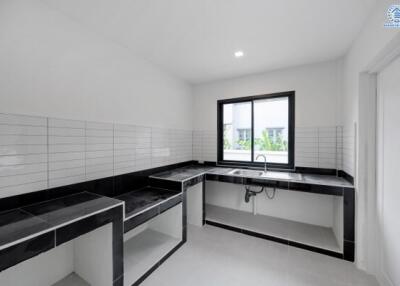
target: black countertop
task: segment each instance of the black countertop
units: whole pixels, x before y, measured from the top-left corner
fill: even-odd
[[[181,192],[164,189],[151,187],[147,187],[140,189],[129,192],[115,198],[125,202],[125,217],[128,218],[138,214],[147,209],[154,207],[163,202],[181,194]]]
[[[87,192],[80,193],[59,198],[0,213],[0,250],[8,247],[13,244],[20,242],[35,236],[55,229],[67,224],[85,217],[123,204],[123,202],[116,199],[105,197]]]
[[[245,177],[259,180],[272,181],[277,181],[293,183],[299,184],[318,185],[330,186],[335,187],[340,187],[353,188],[354,186],[349,182],[343,178],[335,176],[326,175],[306,174],[301,174],[301,179],[289,179],[269,178],[259,177],[243,176],[237,175],[230,173],[238,168],[220,167],[194,166],[189,166],[152,175],[151,178],[161,179],[180,182],[184,182],[188,180],[192,179],[198,176],[210,174],[211,175],[229,176],[232,177],[241,178]],[[292,174],[289,172],[281,172],[283,173]]]

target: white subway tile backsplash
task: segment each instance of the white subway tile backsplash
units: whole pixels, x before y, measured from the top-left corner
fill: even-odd
[[[87,171],[85,178],[86,178],[86,181],[94,180],[104,178],[113,176],[113,171],[110,172],[108,165],[104,170],[97,171],[89,170],[90,172]],[[97,168],[100,169],[100,168],[101,167]]]
[[[84,145],[85,143],[85,137],[83,136],[70,136],[66,135],[62,136],[56,135],[51,135],[50,133],[49,138],[49,145]]]
[[[104,123],[26,116],[0,114],[0,197],[70,184],[162,166],[191,160],[210,161],[217,161],[217,132],[209,130],[181,130],[119,124]],[[296,127],[295,166],[322,168],[342,169],[352,175],[354,174],[355,134],[355,127],[327,126],[329,127]]]
[[[299,167],[325,168],[334,169],[341,169],[341,158],[342,156],[340,147],[341,145],[340,126],[335,126],[331,127],[296,127],[295,144],[295,165]]]
[[[60,160],[52,162],[49,165],[49,171],[60,170],[64,169],[77,168],[84,168],[85,166],[84,154],[83,156],[82,154],[82,158],[74,160]]]
[[[49,162],[57,162],[59,161],[64,162],[62,161],[80,160],[85,161],[85,152],[69,152],[67,153],[50,153],[49,156]]]
[[[113,176],[114,172],[114,124],[93,122],[86,122],[86,128],[85,132],[86,136],[85,155],[85,172],[87,180],[91,180],[106,177]]]
[[[10,192],[20,193],[26,191],[32,192],[38,190],[38,186],[47,185],[47,119],[41,117],[0,114],[0,197],[5,197]]]
[[[101,173],[99,172],[106,174],[104,177],[108,177],[113,176],[113,164],[101,164],[103,165],[98,164],[96,165],[90,165],[86,166],[86,175],[94,175],[97,173]]]
[[[18,195],[21,194],[28,193],[40,190],[45,190],[48,186],[48,181],[46,180],[42,180],[44,181],[26,183],[24,184],[9,186],[1,188],[0,189],[0,198]]]
[[[85,154],[86,155],[86,159],[98,158],[111,157],[112,159],[113,155],[113,150],[103,150],[91,151],[87,150]]]
[[[44,172],[27,173],[23,174],[10,176],[1,176],[0,179],[0,188],[31,183],[34,182],[47,181],[47,173],[46,171]]]
[[[59,179],[63,178],[72,177],[83,176],[81,175],[85,173],[85,167],[79,167],[81,168],[75,167],[71,168],[64,168],[62,169],[49,171],[49,178],[51,182],[54,179]]]
[[[75,184],[80,182],[84,182],[86,179],[85,175],[79,175],[77,176],[66,177],[58,178],[53,178],[49,183],[49,188],[51,188],[68,185]]]
[[[349,174],[354,176],[355,171],[354,173],[355,156],[356,152],[355,147],[355,142],[356,130],[355,126],[351,125],[352,126],[344,126],[342,131],[343,141],[343,156],[342,158],[343,170]]]
[[[0,135],[0,146],[9,145],[46,145],[47,143],[47,136],[43,135]]]
[[[90,158],[86,158],[86,166],[101,165],[106,165],[104,164],[112,165],[113,163],[113,157],[111,156],[105,156],[107,157]]]
[[[85,137],[85,128],[77,128],[59,127],[49,127],[48,129],[49,135],[60,136],[83,137]]]
[[[81,152],[83,152],[85,151],[85,145],[84,143],[82,144],[49,144],[49,148],[48,146],[49,152],[50,154],[59,153]]]
[[[67,182],[70,184],[84,181],[85,173],[85,121],[68,120],[53,118],[49,118],[48,122],[49,126],[48,149],[49,147],[49,187],[57,187],[62,185]]]
[[[47,130],[46,126],[36,126],[16,125],[1,125],[0,123],[0,135],[26,135],[30,136],[39,135],[46,136],[47,132]]]
[[[114,124],[112,123],[99,122],[95,122],[87,121],[86,124],[87,133],[91,135],[96,133],[96,129],[98,132],[97,134],[103,133],[104,134],[108,131],[112,133],[114,128]]]
[[[140,126],[61,119],[14,115],[0,114],[0,197],[34,191],[51,187],[56,187],[64,185],[142,170],[150,168],[192,160],[193,156],[193,132],[189,130],[180,130]],[[204,153],[212,157],[214,147],[205,147]],[[206,138],[206,142],[213,141]]]
[[[0,113],[0,124],[11,125],[17,125],[38,126],[46,126],[47,122],[47,118],[43,117],[33,116],[20,115],[12,114],[6,114]]]
[[[86,140],[86,144],[89,146],[96,145],[109,146],[113,144],[113,135],[112,133],[107,136],[95,136],[87,135]]]
[[[87,138],[89,138],[93,139],[93,140],[97,138],[108,137],[112,137],[113,135],[113,130],[108,130],[92,129],[86,128],[86,134]],[[100,138],[99,140],[101,140]]]
[[[0,146],[0,156],[11,155],[19,155],[38,154],[46,154],[47,152],[47,146],[45,145],[10,145],[6,146]]]
[[[47,162],[47,154],[31,154],[27,155],[14,155],[0,156],[0,168],[4,166],[20,165],[27,164],[31,164]]]
[[[39,163],[35,164],[23,164],[19,165],[1,166],[0,169],[0,177],[6,177],[10,176],[27,174],[41,172],[47,172],[47,163]]]
[[[56,129],[60,128],[59,129],[64,131],[68,129],[71,130],[71,129],[74,130],[74,129],[83,130],[85,129],[85,121],[74,120],[55,118],[49,118],[49,129],[53,129],[52,128]],[[56,135],[58,134],[54,134],[52,135]]]

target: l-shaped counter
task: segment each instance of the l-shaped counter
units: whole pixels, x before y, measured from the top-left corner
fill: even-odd
[[[193,187],[201,184],[202,224],[208,224],[290,245],[352,261],[354,260],[354,188],[351,183],[340,177],[322,175],[302,174],[301,179],[274,179],[262,177],[234,175],[233,168],[198,165],[190,165],[179,168],[175,168],[148,176],[148,186],[134,190],[130,189],[114,198],[91,193],[86,190],[54,199],[41,201],[9,210],[0,213],[0,283],[4,285],[10,275],[2,275],[22,263],[74,239],[83,251],[75,251],[76,258],[86,262],[82,265],[74,268],[90,285],[138,285],[162,263],[187,241],[188,208],[187,197]],[[288,236],[272,235],[244,225],[230,224],[218,219],[216,215],[220,211],[227,211],[226,214],[249,219],[249,213],[229,213],[230,210],[210,206],[208,216],[206,202],[206,182],[217,182],[273,188],[277,191],[285,190],[343,197],[343,247],[340,252],[303,243]],[[91,264],[100,262],[89,261],[84,249],[89,249],[81,238],[86,235],[109,224],[111,243],[111,263],[106,264],[104,273],[109,274],[103,283],[96,280]]]

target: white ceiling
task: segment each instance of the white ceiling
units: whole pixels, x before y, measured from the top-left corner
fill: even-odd
[[[170,72],[192,83],[197,83],[238,76],[292,66],[334,59],[344,55],[359,31],[376,0],[218,0],[45,0],[46,3],[104,35]],[[243,50],[245,54],[244,58],[236,59],[233,53],[238,50]]]

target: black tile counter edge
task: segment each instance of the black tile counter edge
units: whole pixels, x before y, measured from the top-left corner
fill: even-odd
[[[120,205],[100,213],[88,217],[55,230],[56,232],[56,246],[58,246],[80,236],[90,232],[109,223],[112,223],[112,242],[113,264],[113,282],[123,276],[123,207]]]
[[[338,176],[343,178],[353,185],[354,185],[354,177],[342,170],[339,170],[338,172]]]
[[[90,232],[100,227],[113,222],[117,220],[118,211],[122,213],[123,209],[122,205],[119,205],[107,210],[91,215],[87,217],[68,224],[59,228],[55,229],[56,235],[56,247],[63,244],[80,236]],[[122,216],[121,219],[122,222]]]
[[[295,172],[298,173],[302,173],[318,175],[324,175],[337,176],[338,172],[338,170],[337,169],[319,168],[306,167],[302,167],[298,166],[300,167],[295,167]]]
[[[354,184],[354,178],[343,170],[328,168],[318,168],[308,167],[296,166],[295,168],[295,172],[298,173],[312,174],[337,176],[342,177],[352,184]],[[203,163],[199,163],[199,161],[194,161],[196,165],[204,166],[217,167],[221,167],[236,168],[235,166],[230,165],[218,164],[217,162],[209,161],[204,161]],[[237,166],[237,168],[246,169],[242,166]]]
[[[343,259],[347,261],[354,262],[355,258],[355,244],[354,242],[344,241],[343,249],[344,253],[343,255],[344,257]]]
[[[159,178],[155,178],[151,177],[150,179],[149,177],[149,185],[156,188],[169,189],[169,190],[180,191],[181,189],[182,183],[178,181],[167,180]]]
[[[183,201],[182,195],[180,195],[174,198],[170,199],[169,199],[139,214],[127,219],[124,223],[124,233],[126,233],[140,225],[147,222],[148,221],[162,213],[174,207]]]
[[[113,285],[111,286],[123,286],[124,284],[124,276],[120,276],[120,277],[113,281]]]
[[[330,195],[339,196],[343,196],[344,191],[354,191],[354,188],[337,186],[323,185],[305,183],[295,182],[290,182],[271,180],[253,178],[239,177],[228,175],[210,174],[206,174],[206,180],[211,181],[216,181],[236,184],[249,185],[257,185],[269,187],[274,187],[287,190],[294,191],[298,191],[312,193]]]
[[[4,249],[0,251],[0,272],[6,269],[16,265],[24,261],[34,257],[55,247],[55,231],[50,231],[50,232],[40,235],[20,243]]]
[[[322,254],[341,259],[345,259],[344,258],[343,254],[325,249],[296,242],[285,239],[280,238],[273,236],[260,233],[224,224],[208,220],[206,220],[206,224],[217,227],[232,231],[246,235],[263,239],[271,241],[278,243],[287,245],[306,250]]]
[[[183,184],[183,188],[185,189],[192,186],[197,185],[199,183],[204,181],[205,175],[206,174],[201,174],[184,181]]]
[[[153,174],[173,169],[196,164],[196,161],[187,161],[179,163],[145,170],[104,178],[53,188],[46,189],[29,193],[3,198],[0,199],[0,212],[13,209],[53,199],[56,199],[64,196],[86,191],[105,196],[114,197],[130,191],[142,188],[149,185],[149,177]]]
[[[177,245],[170,251],[164,256],[156,263],[143,275],[135,282],[131,285],[134,286],[138,286],[158,268],[173,254],[186,243],[183,241],[182,241]]]
[[[344,207],[343,208],[343,212],[344,220],[346,223],[344,226],[344,240],[354,242],[355,238],[355,234],[354,230],[355,226],[355,192],[345,192],[343,202]]]

